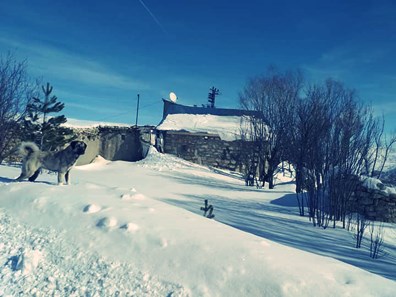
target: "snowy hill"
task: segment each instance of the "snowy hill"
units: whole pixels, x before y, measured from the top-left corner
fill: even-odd
[[[0,262],[0,296],[138,296],[370,296],[396,296],[395,243],[391,236],[386,239],[388,255],[376,261],[369,259],[367,251],[354,249],[352,235],[344,230],[322,230],[313,228],[306,218],[300,218],[292,195],[293,187],[287,180],[273,191],[245,187],[243,181],[224,173],[216,173],[206,168],[151,150],[146,160],[134,163],[107,161],[98,157],[94,163],[73,169],[71,174],[72,186],[56,186],[56,175],[42,174],[35,183],[24,182],[16,183],[11,179],[19,175],[19,168],[0,166]],[[206,198],[214,207],[215,220],[202,217],[201,209]]]
[[[128,127],[132,126],[131,124],[117,123],[108,122],[104,121],[99,122],[97,121],[82,120],[70,118],[68,118],[66,124],[65,122],[62,126],[70,128],[81,129],[86,129],[98,127],[100,126],[105,127]]]

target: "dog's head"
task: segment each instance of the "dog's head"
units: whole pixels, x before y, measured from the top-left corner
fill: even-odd
[[[71,147],[73,151],[74,152],[79,155],[83,155],[84,154],[87,147],[87,146],[84,142],[80,141],[72,141],[70,144]]]

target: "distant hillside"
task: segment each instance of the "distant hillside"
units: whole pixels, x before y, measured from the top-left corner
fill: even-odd
[[[389,171],[395,169],[396,169],[396,147],[394,147],[392,152],[389,154],[387,162],[385,165],[385,171]]]
[[[386,184],[390,184],[396,186],[396,168],[391,169],[383,173],[383,175],[381,177],[381,181]]]
[[[386,184],[390,184],[396,186],[396,151],[395,149],[389,154],[387,162],[384,168],[384,172],[381,177],[381,181],[385,183]]]

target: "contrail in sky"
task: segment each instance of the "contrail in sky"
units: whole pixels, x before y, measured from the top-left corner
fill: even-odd
[[[162,25],[156,17],[147,6],[143,1],[144,0],[139,0],[139,1],[141,4],[146,10],[157,24],[161,29],[164,33],[168,34],[164,27]]]

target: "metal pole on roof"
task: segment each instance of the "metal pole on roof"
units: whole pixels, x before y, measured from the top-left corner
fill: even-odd
[[[140,94],[137,94],[137,105],[136,120],[136,128],[138,124],[138,118],[139,108],[140,98]]]

